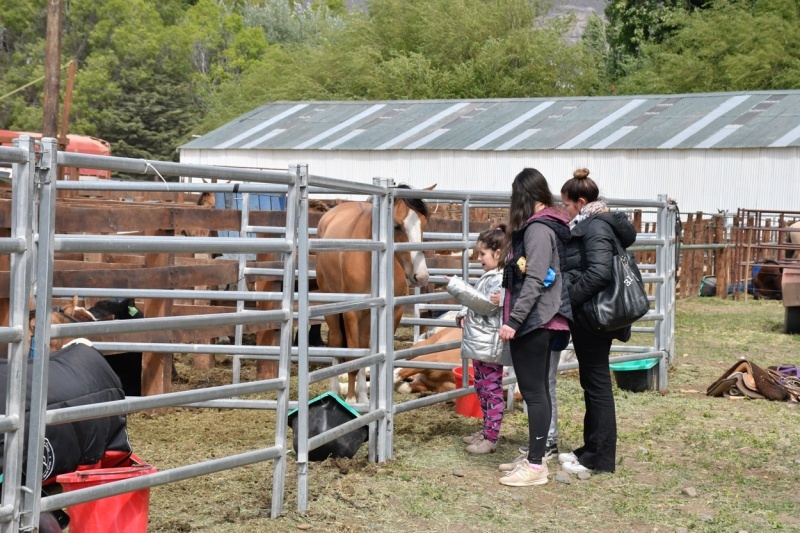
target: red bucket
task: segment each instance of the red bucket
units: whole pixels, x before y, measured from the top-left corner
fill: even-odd
[[[69,533],[146,533],[149,519],[149,488],[84,503],[66,508],[70,520]],[[156,472],[156,467],[139,462],[137,457],[133,456],[131,466],[114,468],[103,468],[82,470],[57,476],[56,481],[62,485],[64,492],[74,491],[107,483],[145,475]]]
[[[478,397],[476,393],[472,393],[455,399],[455,412],[464,416],[479,418],[483,419],[483,415]],[[463,376],[462,367],[460,366],[453,369],[454,380],[457,388],[462,388],[462,382]],[[470,364],[468,367],[468,386],[474,385],[474,377],[473,368]]]

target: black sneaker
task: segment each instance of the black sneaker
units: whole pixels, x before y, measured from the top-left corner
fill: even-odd
[[[559,454],[557,444],[553,444],[547,446],[544,453],[544,459],[547,460],[551,459],[553,457],[557,457]]]
[[[546,446],[543,458],[544,460],[548,460],[551,458],[559,455],[557,444],[550,444]],[[523,446],[518,448],[519,454],[527,454],[529,450],[529,446]]]

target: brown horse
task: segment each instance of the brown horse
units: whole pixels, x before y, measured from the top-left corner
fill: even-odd
[[[369,294],[371,289],[371,251],[326,251],[317,253],[316,261],[317,282],[321,292]],[[318,225],[318,237],[326,239],[372,239],[372,204],[368,202],[345,202],[335,207],[323,215]],[[370,344],[370,309],[327,315],[325,319],[329,330],[328,347],[368,348]],[[425,201],[415,199],[404,199],[394,202],[393,221],[395,242],[421,242],[429,215]],[[423,286],[427,284],[429,276],[423,252],[395,252],[394,275],[394,295],[404,295],[408,294],[408,285]],[[367,402],[366,378],[363,371],[349,373],[347,401]],[[394,329],[398,325],[402,315],[402,307],[394,309]],[[339,391],[338,380],[334,378],[331,386],[335,393]],[[403,189],[409,186],[399,185]],[[435,185],[425,189],[431,190]]]

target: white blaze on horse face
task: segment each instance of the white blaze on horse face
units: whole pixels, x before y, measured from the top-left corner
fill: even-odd
[[[423,252],[419,251],[410,252],[413,279],[409,280],[412,285],[419,287],[426,285],[429,279],[429,275]],[[419,214],[410,208],[403,222],[403,223],[409,242],[422,242],[422,223]]]

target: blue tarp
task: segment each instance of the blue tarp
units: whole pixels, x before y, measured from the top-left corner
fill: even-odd
[[[286,199],[284,195],[249,194],[249,211],[267,210],[278,211],[285,211],[285,207]],[[215,208],[220,209],[226,209],[241,210],[243,205],[241,193],[233,193],[215,192]],[[219,237],[240,237],[240,231],[218,231]],[[230,254],[223,254],[222,258],[227,259],[235,257]],[[247,260],[255,260],[255,254],[248,254]]]

